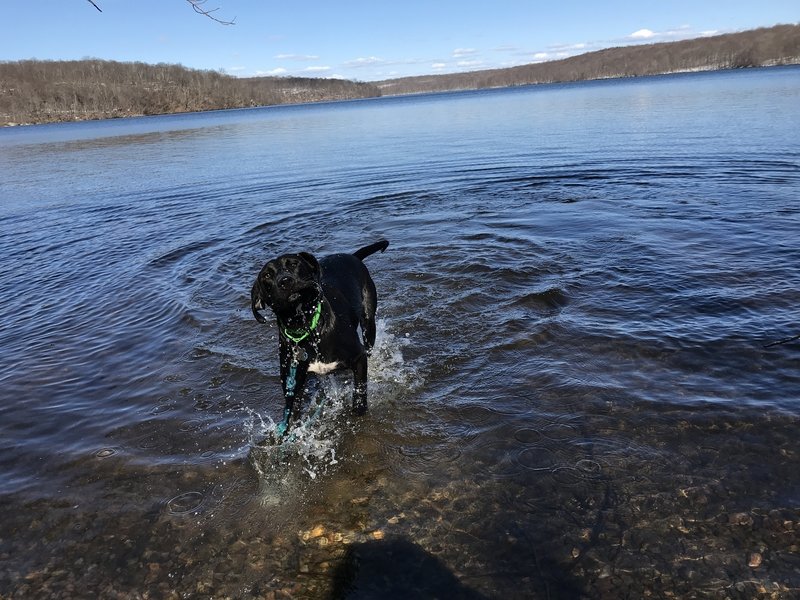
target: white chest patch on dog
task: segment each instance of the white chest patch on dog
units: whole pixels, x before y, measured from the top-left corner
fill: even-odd
[[[308,371],[314,373],[321,375],[327,374],[335,370],[339,367],[339,362],[335,362],[325,363],[318,361],[314,361],[309,364]]]

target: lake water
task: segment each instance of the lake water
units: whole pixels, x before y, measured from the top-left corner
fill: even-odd
[[[5,129],[0,131],[0,313],[0,508],[0,598],[481,598],[800,597],[800,342],[763,345],[800,334],[800,68],[777,68]],[[370,361],[370,413],[360,420],[348,416],[348,377],[327,377],[314,387],[325,411],[279,448],[260,444],[282,409],[275,324],[259,325],[249,311],[249,289],[263,262],[282,253],[353,251],[385,236],[389,250],[366,259],[379,291],[379,339]]]

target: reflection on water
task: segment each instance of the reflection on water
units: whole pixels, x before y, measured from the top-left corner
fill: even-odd
[[[793,335],[800,301],[798,95],[796,67],[181,116],[0,131],[4,273],[0,280],[0,376],[5,400],[0,406],[1,597],[112,597],[407,598],[608,598],[631,597],[791,598],[800,593],[799,345],[762,346]],[[383,236],[392,242],[386,253],[366,259],[380,293],[378,342],[370,359],[370,412],[362,420],[349,416],[347,374],[314,381],[304,423],[279,447],[263,443],[282,410],[275,326],[256,324],[249,310],[249,285],[264,260],[287,251],[348,252]]]

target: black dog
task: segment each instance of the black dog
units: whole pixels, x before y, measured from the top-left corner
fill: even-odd
[[[362,260],[375,252],[384,252],[389,242],[383,240],[360,249],[352,254],[335,254],[319,260],[309,253],[287,254],[265,263],[251,290],[251,307],[256,320],[266,324],[266,319],[257,311],[270,307],[276,315],[280,341],[280,366],[285,405],[283,422],[277,427],[279,437],[287,432],[292,420],[299,416],[306,379],[309,372],[323,374],[339,369],[350,368],[354,376],[353,408],[359,415],[367,411],[367,354],[374,344],[376,335],[375,315],[377,303],[375,284]]]

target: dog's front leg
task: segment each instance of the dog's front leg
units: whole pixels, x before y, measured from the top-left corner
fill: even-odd
[[[356,360],[353,368],[354,380],[353,403],[353,410],[358,415],[362,415],[367,412],[367,355],[364,351]]]

